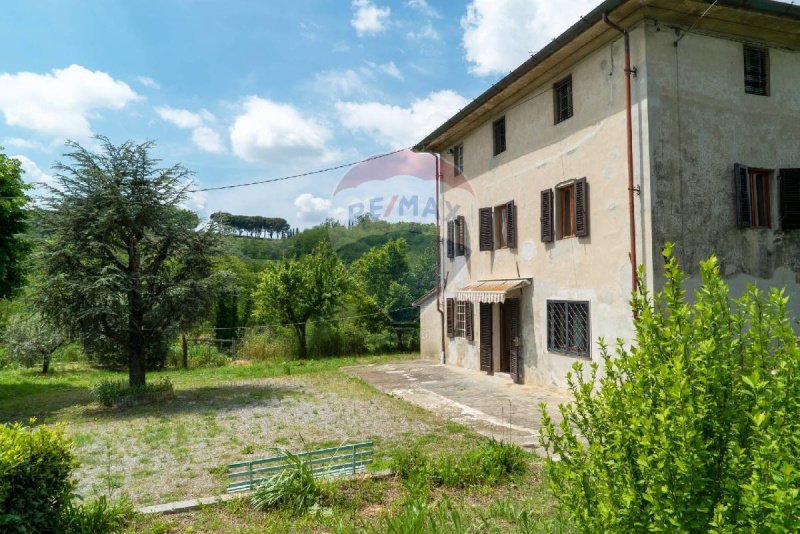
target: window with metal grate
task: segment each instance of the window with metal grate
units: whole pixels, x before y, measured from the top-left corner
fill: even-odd
[[[744,46],[744,71],[745,89],[746,93],[756,95],[765,96],[769,96],[769,58],[767,50]]]
[[[590,357],[590,337],[589,302],[563,301],[547,301],[548,338],[547,342],[549,351],[558,352],[584,357]]]

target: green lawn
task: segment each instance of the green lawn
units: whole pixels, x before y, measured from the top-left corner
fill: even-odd
[[[25,421],[34,416],[41,422],[64,424],[81,465],[75,474],[79,492],[83,497],[125,496],[139,506],[218,494],[225,490],[227,463],[273,455],[276,447],[295,451],[371,439],[377,444],[375,469],[386,468],[392,455],[416,444],[433,456],[468,449],[483,439],[462,426],[445,421],[424,410],[384,394],[339,370],[343,366],[384,362],[417,357],[392,355],[235,365],[212,369],[170,370],[147,375],[152,381],[168,375],[176,387],[176,401],[125,409],[106,409],[91,398],[90,386],[105,377],[123,378],[123,374],[96,370],[76,364],[59,366],[48,377],[31,371],[0,371],[0,422]],[[424,503],[424,513],[441,515],[459,531],[464,523],[477,531],[560,532],[566,528],[554,511],[552,499],[541,484],[539,460],[530,456],[531,474],[511,483],[487,487],[429,489],[420,502],[411,503],[413,491],[400,479],[341,482],[330,488],[324,507],[299,518],[281,512],[257,513],[244,501],[238,501],[176,516],[137,518],[130,532],[342,532],[391,530],[391,517],[403,518]]]

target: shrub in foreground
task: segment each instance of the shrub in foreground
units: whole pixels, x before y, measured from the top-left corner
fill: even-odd
[[[33,419],[29,425],[0,425],[0,531],[25,533],[32,532],[59,532],[62,511],[69,505],[74,487],[70,477],[75,461],[70,451],[70,442],[65,436],[62,428],[33,427]]]
[[[702,285],[690,304],[682,287],[684,276],[667,246],[665,288],[651,298],[643,288],[634,298],[636,341],[626,350],[619,341],[615,359],[601,341],[605,377],[598,378],[596,363],[587,370],[578,365],[568,380],[576,401],[561,407],[563,422],[557,427],[544,411],[542,443],[553,460],[548,461],[548,479],[557,498],[581,530],[591,532],[699,532],[703,531],[796,532],[800,527],[800,350],[786,310],[788,298],[776,288],[765,294],[753,287],[740,300],[731,299],[714,257],[701,264]]]
[[[278,508],[285,508],[297,515],[301,514],[319,502],[322,496],[322,488],[319,482],[313,475],[312,465],[306,462],[301,457],[281,449],[280,454],[284,457],[289,467],[270,477],[254,491],[251,501],[255,508],[262,511]]]
[[[61,519],[62,531],[66,534],[92,534],[120,532],[130,521],[135,512],[131,503],[126,500],[108,501],[104,495],[96,500],[80,504],[71,504],[66,507]]]
[[[161,380],[138,387],[130,387],[128,381],[124,380],[110,379],[104,379],[95,384],[92,389],[93,396],[104,405],[110,407],[120,403],[125,398],[147,400],[148,396],[158,400],[174,397],[174,389],[171,381],[167,376]]]

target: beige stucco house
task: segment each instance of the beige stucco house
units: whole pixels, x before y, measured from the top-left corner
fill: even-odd
[[[422,330],[429,333],[425,352],[450,364],[493,373],[508,372],[518,382],[563,385],[574,361],[600,361],[597,338],[630,340],[633,332],[628,303],[632,288],[632,256],[644,268],[648,290],[659,290],[663,274],[662,248],[666,242],[676,242],[676,256],[697,284],[697,263],[715,252],[735,293],[750,284],[786,287],[797,313],[800,297],[800,7],[764,0],[607,0],[414,147],[440,156],[439,201],[456,207],[454,216],[440,210],[441,245],[438,294],[422,303]],[[629,32],[631,107],[626,102],[626,76],[623,28]]]

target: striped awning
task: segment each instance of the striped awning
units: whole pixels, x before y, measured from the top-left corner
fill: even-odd
[[[504,302],[508,293],[515,290],[531,285],[531,279],[509,279],[507,280],[494,280],[473,282],[456,291],[456,296],[457,300],[464,301],[486,303],[500,303]]]

